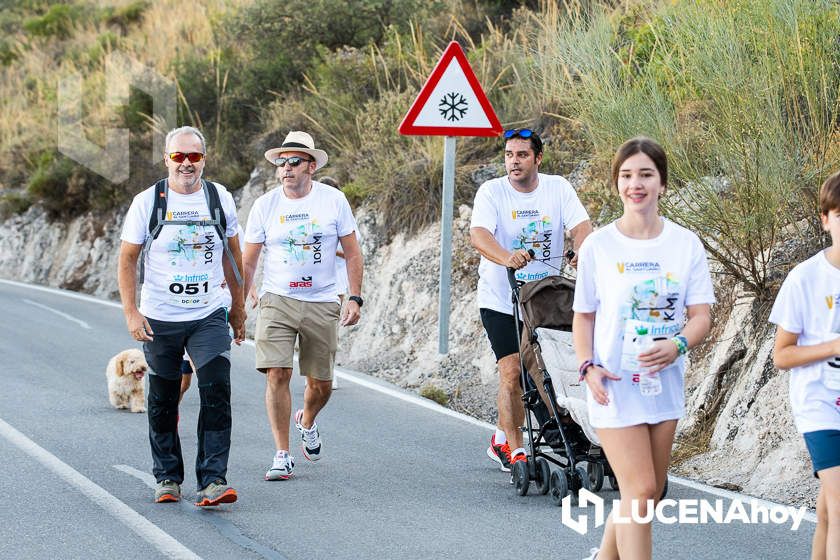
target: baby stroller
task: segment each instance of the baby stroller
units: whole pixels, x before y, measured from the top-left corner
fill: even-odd
[[[526,495],[532,480],[537,490],[541,494],[549,493],[552,500],[558,507],[569,492],[576,501],[581,487],[597,493],[602,487],[604,478],[608,476],[612,489],[618,489],[617,481],[601,448],[594,429],[589,425],[584,387],[579,380],[571,348],[572,305],[574,292],[574,281],[564,276],[550,276],[537,281],[525,283],[516,280],[514,269],[508,268],[508,276],[513,296],[513,311],[520,348],[520,364],[524,406],[526,411],[526,448],[529,459],[513,464],[512,479],[515,489],[520,496]],[[542,351],[558,371],[560,394],[556,393]],[[525,330],[519,333],[520,305]],[[536,431],[532,423],[532,413],[540,425]],[[552,471],[551,463],[560,468]]]

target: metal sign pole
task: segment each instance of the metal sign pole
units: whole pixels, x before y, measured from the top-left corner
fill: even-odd
[[[452,258],[452,228],[454,197],[455,160],[456,137],[451,136],[444,136],[443,188],[442,197],[440,271],[439,296],[439,354],[448,354],[449,317],[450,313],[450,293]]]

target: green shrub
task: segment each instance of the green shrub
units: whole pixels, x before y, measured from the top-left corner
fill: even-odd
[[[80,180],[79,166],[71,160],[55,152],[45,152],[35,159],[35,168],[29,180],[27,187],[27,193],[29,197],[42,203],[47,212],[54,217],[70,217],[88,210],[87,194],[84,189],[83,181]]]
[[[24,30],[31,35],[43,37],[55,37],[61,39],[66,39],[72,36],[75,26],[83,14],[83,9],[79,6],[67,4],[53,4],[44,15],[28,18],[23,23]]]
[[[4,66],[8,66],[14,62],[18,57],[14,44],[6,38],[0,38],[0,65]]]
[[[430,383],[427,383],[420,389],[419,394],[423,397],[433,401],[443,406],[447,405],[449,401],[449,395],[444,390],[437,386]]]
[[[138,0],[121,7],[107,7],[103,9],[101,16],[102,20],[111,25],[116,25],[125,30],[130,25],[138,23],[142,20],[143,15],[145,11],[149,6],[149,2]]]
[[[579,118],[592,145],[594,168],[605,185],[607,181],[607,165],[616,148],[626,139],[643,133],[661,142],[668,152],[671,193],[662,206],[668,216],[696,231],[725,271],[757,295],[767,297],[775,289],[770,258],[784,227],[810,217],[812,232],[799,232],[803,237],[814,234],[814,187],[827,172],[840,166],[840,151],[836,146],[840,84],[840,54],[835,43],[840,30],[837,5],[826,0],[716,1],[678,1],[638,20],[636,30],[627,29],[627,18],[611,19],[603,9],[548,21],[534,38],[541,76],[536,79],[552,88],[548,95],[563,102],[566,112]]]
[[[6,193],[0,194],[0,220],[5,220],[15,215],[23,213],[30,207],[32,203],[29,197],[24,193]]]

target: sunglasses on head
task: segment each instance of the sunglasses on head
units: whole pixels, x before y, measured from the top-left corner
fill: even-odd
[[[278,167],[283,167],[287,163],[292,167],[296,167],[303,162],[311,162],[315,160],[299,157],[301,156],[292,156],[290,157],[279,157],[274,160],[274,164]]]
[[[510,139],[516,137],[527,139],[531,137],[534,133],[531,129],[525,128],[518,129],[512,129],[504,131],[503,136],[506,139]]]
[[[203,159],[204,159],[205,155],[204,153],[196,152],[187,153],[179,152],[172,152],[167,155],[171,160],[177,163],[182,163],[186,159],[188,159],[190,163],[197,163]]]

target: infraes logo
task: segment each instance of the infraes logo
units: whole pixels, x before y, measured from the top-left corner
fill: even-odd
[[[752,499],[748,502],[737,499],[728,500],[718,499],[713,501],[696,499],[663,499],[656,505],[653,500],[647,500],[644,509],[639,501],[633,499],[630,504],[630,514],[626,516],[621,513],[619,500],[613,500],[611,514],[613,523],[619,524],[638,523],[649,523],[655,520],[664,524],[706,524],[710,523],[727,524],[738,522],[745,524],[785,524],[790,522],[792,531],[798,530],[806,514],[806,508],[780,505]],[[562,507],[561,520],[564,525],[582,535],[586,535],[590,527],[590,515],[585,513],[572,517],[572,495],[566,495],[561,502]],[[578,496],[579,508],[594,506],[593,529],[602,526],[606,520],[604,499],[585,489],[580,489]]]

